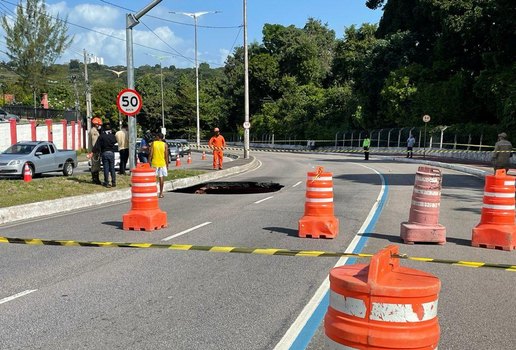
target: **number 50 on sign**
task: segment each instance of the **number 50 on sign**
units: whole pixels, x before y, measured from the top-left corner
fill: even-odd
[[[140,94],[136,90],[132,89],[124,89],[118,94],[117,101],[117,106],[120,112],[124,114],[129,116],[133,116],[139,113],[142,107],[142,99]]]

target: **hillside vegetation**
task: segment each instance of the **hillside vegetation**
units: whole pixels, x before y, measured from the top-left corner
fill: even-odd
[[[515,6],[507,0],[440,0],[368,0],[366,5],[372,8],[384,6],[384,14],[379,24],[365,24],[346,28],[344,37],[338,38],[328,26],[313,18],[308,19],[303,28],[270,24],[264,25],[262,43],[252,43],[249,48],[251,134],[275,134],[276,139],[332,139],[338,130],[365,130],[422,125],[421,115],[432,115],[432,126],[445,125],[469,132],[485,133],[484,142],[494,142],[497,132],[503,131],[515,136],[516,122],[514,112],[516,93],[515,41]],[[243,47],[238,47],[228,59],[224,67],[215,69],[204,63],[200,65],[200,109],[202,136],[205,140],[214,126],[220,126],[226,133],[241,134],[244,112],[244,92]],[[165,124],[174,137],[194,138],[196,121],[195,74],[193,69],[181,69],[163,66],[165,113]],[[109,67],[90,64],[88,69],[92,93],[94,114],[117,122],[116,95],[126,84],[126,74],[118,78],[109,69],[121,71],[126,67]],[[73,108],[75,101],[74,85],[69,77],[76,76],[81,109],[84,110],[84,65],[78,61],[65,65],[53,65],[49,71],[46,88],[53,108]],[[136,88],[143,95],[144,107],[138,121],[142,128],[157,129],[161,124],[160,65],[138,67],[135,71]],[[32,93],[20,90],[16,83],[17,79],[4,64],[0,71],[4,92],[15,94],[18,102],[32,105]]]

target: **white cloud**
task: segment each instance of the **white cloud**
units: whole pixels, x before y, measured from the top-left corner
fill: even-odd
[[[225,63],[227,58],[230,54],[230,51],[227,49],[221,48],[223,49],[219,49],[220,59],[219,64],[223,66],[224,66]]]
[[[111,23],[116,23],[120,18],[121,13],[117,9],[110,6],[106,6],[89,4],[79,4],[73,8],[69,15],[69,21],[82,25],[103,25]]]
[[[47,12],[51,15],[55,17],[58,15],[62,18],[67,16],[69,12],[66,2],[62,1],[54,4],[46,4]]]

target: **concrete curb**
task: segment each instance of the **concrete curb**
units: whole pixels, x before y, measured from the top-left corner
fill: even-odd
[[[131,198],[131,188],[112,191],[64,198],[4,208],[0,208],[0,225],[17,221],[31,219],[91,207],[128,200]],[[251,157],[252,159],[249,163],[218,171],[209,172],[201,175],[169,181],[165,182],[164,191],[170,191],[188,187],[236,174],[255,169],[259,164],[255,157]]]

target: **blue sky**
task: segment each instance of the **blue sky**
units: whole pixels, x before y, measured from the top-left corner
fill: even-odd
[[[181,68],[194,66],[194,19],[183,15],[170,13],[171,11],[182,12],[220,11],[220,13],[210,13],[198,18],[198,62],[208,62],[212,67],[222,66],[227,56],[237,46],[241,46],[243,42],[242,17],[243,0],[164,0],[140,19],[140,24],[133,28],[134,65],[138,67],[145,64],[158,64],[161,58],[163,66],[174,65]],[[89,53],[103,58],[105,64],[109,66],[126,65],[125,26],[127,13],[137,13],[153,0],[68,0],[64,1],[46,0],[47,11],[54,16],[68,17],[69,33],[75,36],[70,49],[59,59],[59,63],[67,62],[71,59],[82,59],[83,48]],[[261,42],[263,25],[267,23],[303,27],[309,17],[319,19],[335,31],[338,38],[343,38],[344,28],[354,24],[359,26],[363,23],[378,23],[382,14],[381,10],[372,11],[365,6],[365,0],[248,0],[248,42]],[[0,0],[0,13],[12,18],[17,0]],[[1,28],[0,50],[5,52],[5,37]],[[6,55],[0,51],[0,60],[7,60]]]

